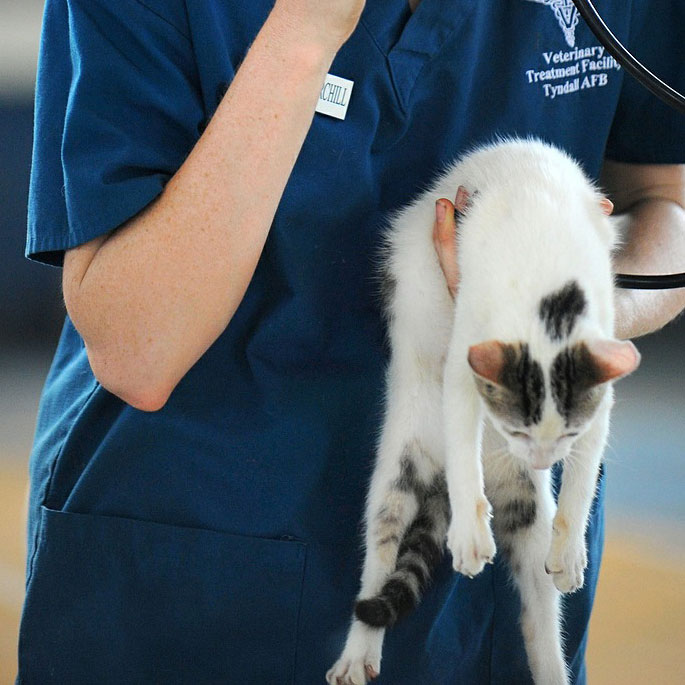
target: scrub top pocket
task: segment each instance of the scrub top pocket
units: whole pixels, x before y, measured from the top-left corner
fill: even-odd
[[[30,685],[142,684],[239,684],[293,683],[299,611],[307,546],[299,542],[250,537],[122,518],[60,512],[42,507],[40,540],[33,573],[27,591],[19,645],[19,683]]]

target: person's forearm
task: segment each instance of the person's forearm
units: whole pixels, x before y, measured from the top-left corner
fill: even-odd
[[[632,206],[626,216],[626,228],[623,245],[616,254],[613,264],[617,273],[650,274],[685,272],[685,210],[678,203],[663,199],[649,199]],[[616,323],[615,330],[617,337],[624,339],[637,337],[657,330],[675,318],[685,307],[685,288],[671,290],[646,290],[616,289],[615,303],[616,307]]]
[[[224,330],[238,306],[251,279],[288,178],[309,128],[322,83],[338,46],[312,39],[309,43],[282,13],[273,12],[260,32],[211,122],[192,152],[155,202],[104,241],[76,276],[64,284],[65,298],[71,317],[85,341],[93,370],[106,387],[139,408],[154,409],[162,405],[175,385]]]

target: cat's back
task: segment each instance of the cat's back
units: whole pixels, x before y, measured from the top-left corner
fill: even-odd
[[[599,326],[607,316],[606,307],[613,288],[610,254],[615,238],[613,229],[601,207],[601,196],[577,164],[565,153],[547,144],[532,140],[512,140],[482,148],[465,157],[444,179],[450,184],[458,180],[472,193],[471,206],[460,221],[459,236],[460,298],[468,311],[487,310],[487,321],[493,325],[492,336],[502,333],[527,335],[528,321],[537,313],[541,299],[560,290],[570,283],[576,283],[588,301],[588,317],[597,319]]]
[[[460,281],[457,301],[464,314],[462,321],[476,336],[529,339],[542,299],[573,281],[582,291],[588,303],[586,317],[606,330],[613,325],[611,306],[613,284],[610,255],[615,238],[613,229],[600,206],[601,196],[575,161],[562,151],[538,140],[511,139],[474,149],[441,174],[427,190],[393,217],[386,236],[385,268],[394,296],[388,303],[393,318],[407,320],[407,329],[420,332],[447,318],[452,306],[432,240],[436,200],[440,197],[452,198],[461,184],[472,197],[467,211],[458,218],[458,256]]]

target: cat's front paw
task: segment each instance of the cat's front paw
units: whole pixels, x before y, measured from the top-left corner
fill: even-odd
[[[583,587],[584,581],[584,572],[587,565],[587,554],[584,536],[571,536],[565,525],[559,525],[555,520],[551,548],[545,564],[545,570],[552,576],[554,584],[561,593],[572,593]]]
[[[496,547],[490,524],[492,516],[492,509],[490,503],[485,498],[481,498],[469,512],[460,507],[454,511],[447,538],[447,544],[452,556],[454,570],[472,578],[481,572],[486,564],[492,563],[496,553]]]

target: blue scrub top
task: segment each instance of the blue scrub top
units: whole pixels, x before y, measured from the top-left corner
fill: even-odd
[[[567,149],[595,177],[605,156],[626,162],[685,162],[685,122],[618,70],[566,0],[423,0],[412,16],[405,0],[368,0],[362,19],[329,71],[355,82],[345,121],[316,113],[244,300],[225,332],[180,382],[162,411],[138,412],[101,387],[91,373],[81,338],[67,318],[42,398],[31,468],[27,595],[20,629],[20,684],[320,683],[342,648],[361,571],[361,517],[381,416],[387,350],[375,278],[380,232],[386,214],[414,197],[436,172],[466,149],[500,135],[535,135]],[[197,141],[274,2],[270,0],[47,0],[41,45],[27,255],[59,266],[64,250],[112,230],[156,197]],[[419,609],[387,635],[380,685],[530,683],[517,620],[519,603],[500,562],[472,580],[453,574],[447,558]],[[640,0],[604,0],[599,7],[614,32],[659,74],[682,89],[685,85],[685,6],[681,1],[650,3]],[[584,681],[583,651],[602,543],[601,492],[588,533],[591,561],[584,590],[566,598],[567,654],[578,683]]]

